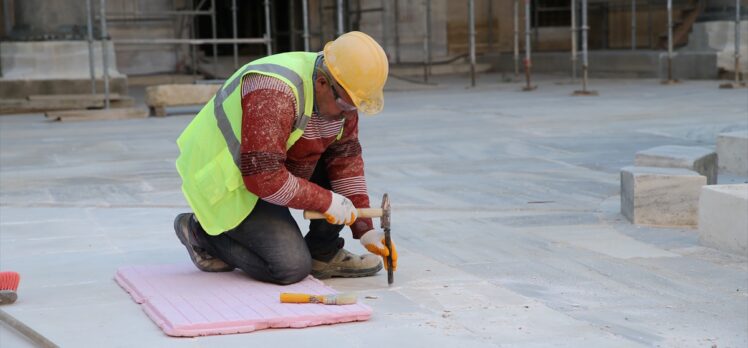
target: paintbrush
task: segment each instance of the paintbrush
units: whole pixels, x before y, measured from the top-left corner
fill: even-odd
[[[280,293],[280,303],[315,303],[331,305],[343,305],[354,304],[357,302],[357,298],[355,294],[351,293],[330,294],[324,295],[315,295],[299,293]]]

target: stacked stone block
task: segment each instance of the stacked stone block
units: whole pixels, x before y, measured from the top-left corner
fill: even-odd
[[[707,184],[712,185],[717,184],[718,172],[718,158],[717,153],[710,149],[702,147],[667,145],[656,147],[636,153],[635,162],[635,166],[650,167],[679,168],[688,169],[703,175],[707,178]]]
[[[621,174],[621,213],[634,224],[658,226],[673,226],[696,227],[698,223],[698,203],[700,188],[708,183],[706,177],[688,169],[676,168],[638,167],[622,167]]]
[[[717,138],[717,152],[720,160],[719,167],[720,171],[726,173],[741,176],[748,177],[748,130],[744,130],[719,134]]]
[[[699,200],[699,240],[701,244],[724,251],[748,256],[748,184],[738,184],[734,185],[722,185],[706,186],[702,188]]]

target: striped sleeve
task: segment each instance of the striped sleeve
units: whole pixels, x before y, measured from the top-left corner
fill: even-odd
[[[240,153],[240,168],[245,186],[248,190],[264,200],[274,204],[291,208],[324,211],[330,204],[331,196],[329,191],[303,178],[299,178],[290,173],[284,164],[287,158],[286,143],[292,129],[296,114],[296,99],[291,92],[289,87],[274,77],[248,75],[242,83],[242,123]]]
[[[367,195],[367,188],[365,178],[364,176],[354,176],[356,177],[343,178],[336,180],[332,180],[331,185],[334,192],[338,193],[347,197],[358,195]]]
[[[343,129],[343,137],[328,147],[323,156],[333,191],[345,196],[350,199],[357,208],[369,208],[370,204],[364,172],[364,165],[361,146],[358,140],[358,115],[346,120]],[[353,237],[357,239],[373,228],[372,218],[359,218],[351,227]]]
[[[283,206],[287,206],[289,203],[298,192],[300,187],[298,178],[287,172],[287,177],[280,189],[269,196],[262,198],[266,201],[278,205]]]

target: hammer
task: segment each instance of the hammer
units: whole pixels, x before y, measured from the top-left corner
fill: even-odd
[[[391,285],[394,281],[394,277],[392,263],[392,255],[390,223],[391,217],[391,208],[389,198],[387,193],[385,193],[382,200],[381,208],[363,208],[357,209],[357,216],[360,218],[380,218],[380,223],[385,235],[385,245],[391,253],[386,257],[388,277],[388,285]],[[305,219],[326,219],[323,213],[312,211],[304,211],[303,215]]]

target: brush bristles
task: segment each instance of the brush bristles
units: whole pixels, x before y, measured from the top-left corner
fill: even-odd
[[[5,272],[0,272],[0,290],[9,290],[16,291],[18,287],[20,280],[20,276],[17,272],[7,271]]]
[[[328,295],[325,296],[325,304],[343,305],[354,304],[357,302],[357,296],[353,293],[340,293],[342,294]]]

